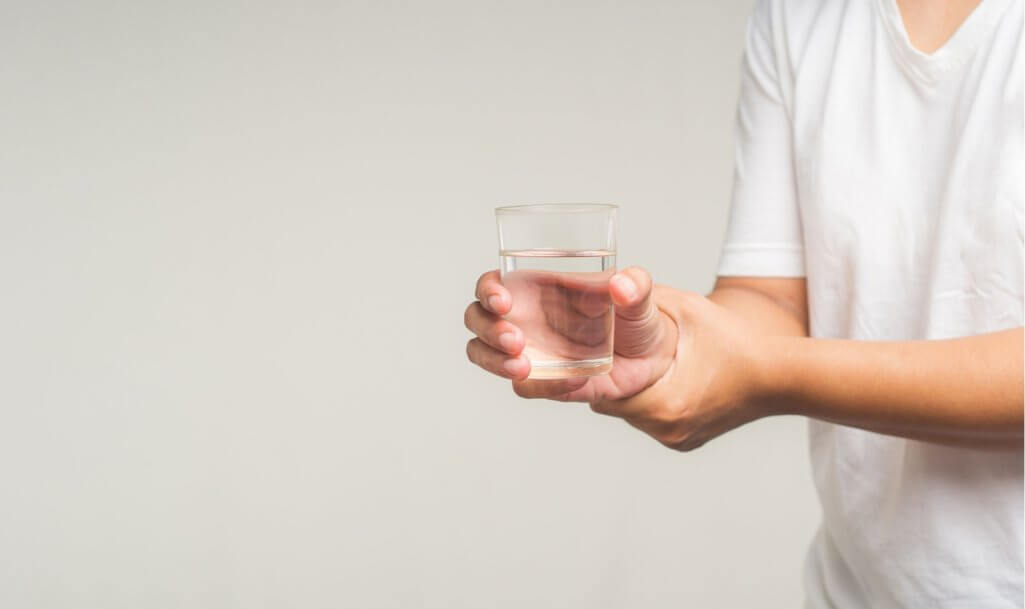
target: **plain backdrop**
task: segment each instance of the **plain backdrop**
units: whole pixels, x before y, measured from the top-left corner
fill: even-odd
[[[530,608],[799,607],[802,559],[819,517],[808,470],[804,420],[786,417],[756,422],[688,454],[672,452],[623,423],[576,405],[518,399],[507,385],[465,361],[462,316],[479,273],[497,265],[493,207],[530,201],[605,201],[621,203],[619,263],[645,265],[659,281],[696,291],[711,287],[728,208],[733,152],[733,121],[748,1],[400,2],[36,2],[8,0],[0,5],[0,578],[0,606],[24,608]]]

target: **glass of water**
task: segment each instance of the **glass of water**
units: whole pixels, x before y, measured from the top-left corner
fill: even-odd
[[[557,379],[605,374],[612,368],[614,317],[608,281],[615,272],[617,206],[606,204],[541,204],[500,207],[496,209],[499,243],[501,281],[512,295],[512,308],[505,318],[520,328],[525,336],[525,354],[531,363],[530,379]]]

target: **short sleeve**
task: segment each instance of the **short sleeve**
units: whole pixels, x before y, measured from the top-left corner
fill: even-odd
[[[786,104],[785,87],[781,82],[787,73],[777,56],[778,40],[774,33],[774,21],[781,17],[775,13],[773,2],[762,0],[757,6],[748,24],[736,124],[736,150],[735,171],[728,227],[718,269],[718,276],[804,277],[805,273],[802,231],[796,188],[791,120]]]

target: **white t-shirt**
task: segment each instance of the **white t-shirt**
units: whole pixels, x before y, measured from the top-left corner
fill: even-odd
[[[943,49],[926,56],[909,43],[895,0],[770,0],[759,3],[749,25],[738,118],[738,143],[732,212],[718,275],[807,277],[811,336],[868,340],[904,340],[964,337],[1023,325],[1023,1],[983,0]],[[807,607],[846,609],[913,607],[975,609],[1023,607],[1023,454],[945,447],[812,420],[810,427],[811,458],[824,518],[804,566]]]

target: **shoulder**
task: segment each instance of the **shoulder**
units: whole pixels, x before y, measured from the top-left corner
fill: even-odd
[[[822,18],[827,18],[831,15],[842,15],[847,11],[847,7],[852,4],[863,5],[869,5],[879,0],[756,0],[752,14],[752,23],[760,26],[773,27],[799,34]]]
[[[875,9],[870,5],[880,0],[757,0],[749,22],[749,28],[763,34],[770,35],[779,41],[784,41],[797,46],[810,38],[812,34],[828,29],[837,34],[845,19],[857,14],[870,13]]]
[[[870,4],[879,0],[757,0],[747,26],[746,50],[749,60],[769,62],[775,65],[779,78],[786,80],[786,76],[796,71],[805,57],[823,45],[835,44],[852,13],[857,15],[870,14],[873,10]]]
[[[805,31],[819,15],[846,4],[846,0],[757,0],[751,16],[750,27],[767,32],[773,32],[783,35],[799,35]]]

